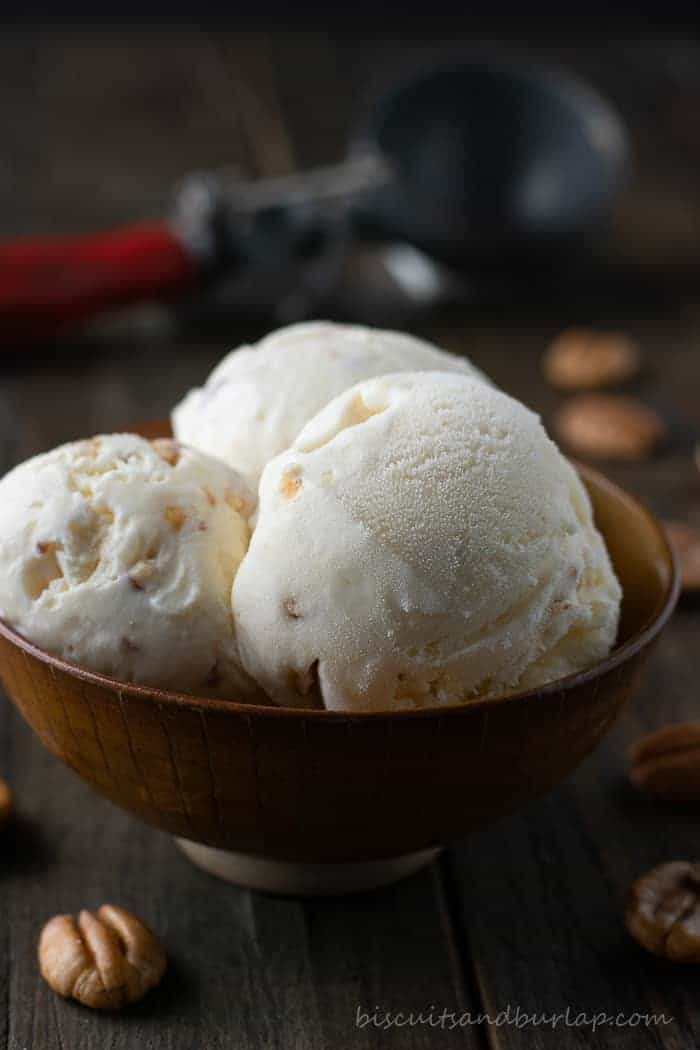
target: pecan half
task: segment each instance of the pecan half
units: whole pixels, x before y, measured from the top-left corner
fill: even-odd
[[[598,332],[588,329],[571,328],[564,331],[555,338],[543,356],[542,365],[544,376],[551,385],[561,390],[572,390],[597,389],[625,382],[634,377],[639,372],[641,355],[638,346],[631,337],[621,332]]]
[[[153,933],[136,917],[118,906],[105,904],[95,914],[83,909],[75,920],[71,915],[56,915],[45,925],[40,936],[38,952],[41,973],[51,988],[61,996],[74,998],[83,1004],[96,1009],[115,1010],[137,1001],[160,982],[166,968],[165,953]]]
[[[625,915],[627,929],[634,939],[649,952],[676,962],[700,962],[700,864],[682,861],[661,864],[636,881],[629,891]]]
[[[562,407],[555,422],[555,427],[560,440],[576,454],[587,457],[625,461],[640,461],[649,457],[666,436],[666,425],[653,409],[632,398],[614,395],[591,394],[574,397]]]
[[[662,799],[673,801],[700,801],[700,722],[689,722],[666,726],[640,739],[631,749],[629,777],[636,786]]]

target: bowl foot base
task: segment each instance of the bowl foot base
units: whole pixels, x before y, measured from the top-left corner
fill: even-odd
[[[360,862],[326,863],[293,862],[270,859],[257,855],[219,849],[178,838],[177,845],[192,863],[210,874],[243,887],[275,894],[299,896],[319,896],[350,893],[374,889],[392,883],[410,875],[432,862],[442,850],[441,846],[384,859]]]

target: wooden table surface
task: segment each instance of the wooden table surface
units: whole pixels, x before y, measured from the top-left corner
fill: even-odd
[[[16,791],[17,819],[2,837],[0,912],[0,1047],[10,1050],[216,1050],[220,1048],[553,1048],[694,1048],[700,1043],[698,969],[670,967],[644,954],[626,935],[620,914],[630,880],[661,860],[698,857],[698,812],[654,804],[631,790],[625,783],[625,749],[640,733],[666,722],[695,716],[698,705],[698,606],[683,603],[655,655],[639,694],[599,749],[552,795],[449,850],[434,867],[387,890],[349,898],[303,902],[270,898],[223,885],[190,866],[167,836],[140,825],[101,799],[47,753],[6,702],[0,709],[0,772]],[[404,66],[459,44],[523,46],[523,30],[456,22],[415,25],[400,36],[357,24],[293,29],[130,30],[3,33],[0,42],[0,120],[4,141],[0,170],[0,234],[79,229],[159,214],[171,183],[189,169],[235,161],[252,174],[272,174],[339,156],[357,99]],[[559,400],[540,380],[537,360],[546,341],[565,324],[587,322],[627,329],[642,342],[650,365],[639,391],[667,415],[674,429],[670,448],[648,464],[608,471],[662,514],[700,522],[700,479],[690,455],[700,420],[700,239],[700,44],[679,30],[658,34],[618,24],[599,32],[566,24],[531,29],[528,53],[566,63],[588,75],[614,99],[632,128],[638,171],[617,212],[610,280],[511,303],[411,306],[378,296],[370,259],[350,264],[350,288],[323,303],[324,312],[378,322],[383,314],[472,359],[500,385],[551,418]],[[233,315],[196,329],[175,325],[161,312],[148,309],[40,351],[4,346],[0,363],[0,469],[57,443],[166,413],[184,390],[201,380],[224,350],[276,322]],[[100,1016],[53,996],[38,976],[35,954],[38,931],[48,915],[118,901],[145,918],[162,935],[172,962],[166,981],[143,1004],[119,1016]],[[358,1009],[380,1021],[385,1012],[432,1012],[433,1022],[386,1029],[358,1018]],[[452,1026],[455,1015],[487,1013],[502,1023]],[[627,1023],[590,1024],[602,1011]],[[524,1026],[523,1015],[549,1016],[550,1022]],[[646,1026],[643,1014],[667,1016]],[[367,264],[370,278],[351,278]]]

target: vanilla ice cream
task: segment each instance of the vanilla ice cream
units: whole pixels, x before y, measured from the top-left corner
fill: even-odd
[[[0,616],[31,641],[55,655],[124,680],[195,694],[243,699],[259,695],[240,667],[230,605],[231,583],[248,544],[253,499],[247,482],[224,464],[168,440],[150,442],[134,435],[116,434],[68,444],[19,465],[0,482]]]
[[[462,374],[432,373],[390,375],[360,383],[337,397],[306,425],[291,447],[268,465],[261,479],[258,523],[233,587],[234,617],[243,664],[278,704],[356,710],[444,705],[519,687],[533,687],[586,667],[607,655],[615,640],[621,593],[602,538],[594,526],[589,498],[576,473],[547,436],[536,414],[492,387]]]
[[[172,420],[176,438],[222,460],[244,473],[255,485],[268,461],[289,447],[307,421],[337,395],[362,380],[392,372],[442,370],[486,378],[465,360],[404,333],[312,321],[288,327],[268,335],[259,344],[234,350],[219,363],[201,389],[192,390],[174,410]]]

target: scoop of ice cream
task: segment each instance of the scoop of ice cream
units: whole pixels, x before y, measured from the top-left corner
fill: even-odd
[[[19,465],[0,482],[0,615],[24,636],[55,655],[117,678],[179,691],[238,699],[253,687],[240,667],[230,605],[231,585],[247,548],[253,500],[247,484],[224,464],[170,441],[150,442],[134,435],[116,434],[68,444]]]
[[[303,430],[291,448],[270,463],[261,478],[258,524],[233,588],[233,604],[243,665],[280,705],[311,706],[321,703],[332,709],[381,709],[449,704],[514,688],[537,686],[603,659],[615,641],[621,593],[603,541],[594,525],[588,496],[576,473],[547,436],[537,416],[516,401],[484,383],[454,373],[393,374],[361,383],[334,399]]]
[[[203,388],[192,390],[172,412],[173,431],[179,440],[225,461],[245,474],[256,485],[266,462],[289,447],[307,421],[337,395],[362,380],[392,372],[433,370],[450,371],[486,378],[466,361],[409,335],[395,332],[313,321],[288,327],[269,335],[255,346],[239,348],[226,356],[213,371]]]

